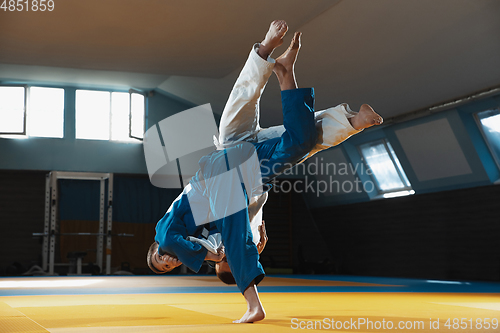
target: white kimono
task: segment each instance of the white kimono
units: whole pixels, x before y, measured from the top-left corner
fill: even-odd
[[[238,141],[260,142],[269,139],[279,137],[285,130],[283,125],[262,129],[259,124],[260,114],[260,98],[274,67],[275,61],[271,58],[264,60],[256,53],[260,44],[255,44],[233,88],[223,111],[219,128],[219,138],[214,138],[214,143],[218,149],[222,149],[226,146]],[[303,161],[318,152],[339,144],[360,131],[353,128],[348,120],[356,114],[345,103],[325,110],[315,112],[316,125],[318,132],[318,140],[315,147],[304,157]],[[267,192],[259,196],[252,197],[248,208],[254,243],[258,244],[260,237],[258,229],[262,221],[262,208],[267,199]]]

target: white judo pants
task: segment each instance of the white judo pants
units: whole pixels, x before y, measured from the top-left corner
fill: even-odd
[[[264,89],[273,70],[275,62],[273,58],[263,59],[256,53],[260,44],[255,44],[231,92],[222,114],[219,129],[219,138],[214,138],[214,142],[219,150],[238,141],[259,142],[281,136],[285,130],[283,125],[262,129],[259,124],[260,114],[260,99]],[[306,155],[302,161],[323,150],[339,144],[360,131],[353,128],[348,120],[356,114],[345,103],[325,110],[315,112],[316,127],[318,131],[318,139],[315,147]],[[262,221],[262,208],[267,199],[267,193],[251,198],[250,204],[248,208],[254,243],[258,243],[260,239],[258,229]]]

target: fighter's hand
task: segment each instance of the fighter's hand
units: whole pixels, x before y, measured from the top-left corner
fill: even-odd
[[[169,272],[175,268],[175,267],[179,266],[183,263],[174,256],[168,254],[160,255],[157,249],[151,259],[151,263],[157,271],[156,273],[160,273],[160,274]]]
[[[265,226],[265,221],[263,220],[261,225],[258,228],[260,236],[260,240],[258,244],[257,243],[257,247],[259,254],[263,251],[267,243],[268,239]]]
[[[160,256],[161,261],[167,266],[167,269],[171,270],[178,266],[182,265],[182,262],[177,258],[168,254],[163,254],[165,255]]]
[[[218,254],[213,254],[212,252],[208,251],[207,252],[207,256],[206,254],[205,260],[214,261],[214,262],[218,262],[222,261],[225,255],[225,251],[224,247],[222,247],[218,249]]]

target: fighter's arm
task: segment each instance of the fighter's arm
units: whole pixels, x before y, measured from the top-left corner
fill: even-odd
[[[259,254],[261,254],[267,244],[268,238],[266,231],[265,224],[264,219],[258,229],[260,236],[260,240],[258,244],[257,243],[257,247]]]
[[[155,253],[155,259],[159,265],[161,265],[165,268],[164,272],[168,272],[183,264],[176,256],[166,253],[162,255]],[[208,250],[204,260],[208,260],[216,262],[220,262],[223,258],[225,254],[223,247],[218,254],[214,254],[209,251]],[[267,243],[267,238],[266,241]]]

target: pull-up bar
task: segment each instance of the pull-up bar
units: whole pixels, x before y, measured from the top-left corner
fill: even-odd
[[[48,273],[54,275],[54,267],[55,245],[57,235],[64,235],[64,233],[57,233],[58,215],[58,211],[59,203],[57,181],[61,179],[82,180],[93,180],[100,181],[100,208],[99,229],[99,233],[75,233],[73,234],[97,235],[97,252],[96,263],[103,272],[103,263],[104,237],[106,237],[106,274],[111,274],[111,240],[112,218],[113,188],[113,173],[107,173],[67,172],[57,171],[53,171],[46,175],[46,191],[45,208],[44,231],[36,236],[43,236],[43,241],[42,262],[44,272],[48,269]],[[105,184],[108,180],[107,203],[105,199]],[[106,213],[106,228],[105,225],[105,211]],[[123,237],[129,234],[122,234]],[[106,202],[107,204],[107,213],[106,210]]]

